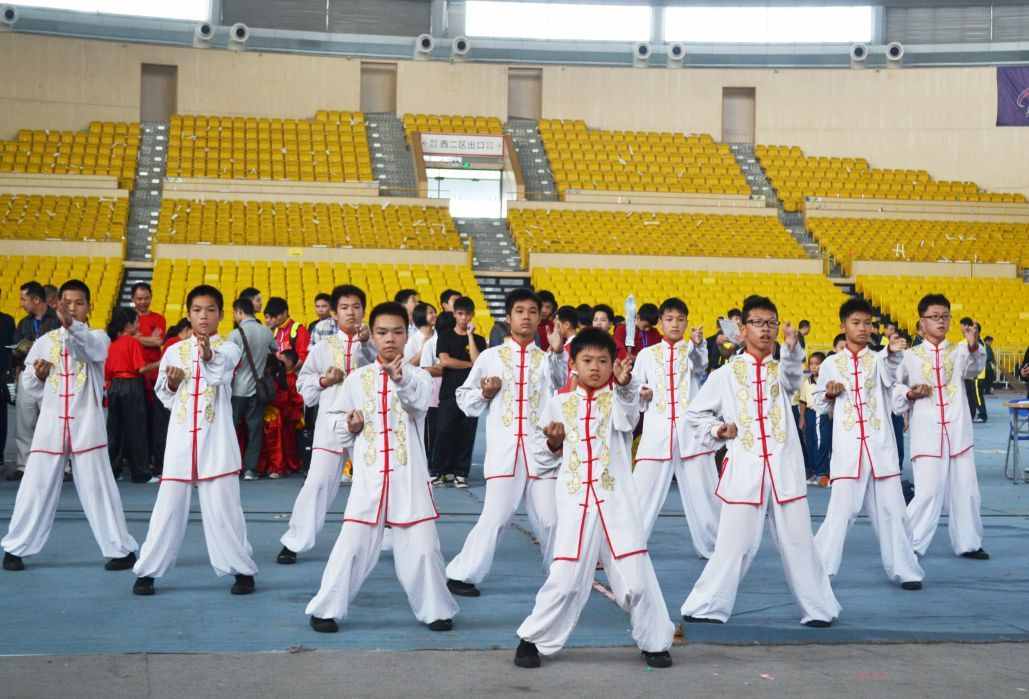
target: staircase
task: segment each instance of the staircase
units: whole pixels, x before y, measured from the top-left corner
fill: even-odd
[[[533,200],[556,201],[558,197],[551,168],[539,134],[537,121],[530,119],[510,119],[505,128],[505,132],[510,135],[521,166],[526,199]]]
[[[509,274],[504,276],[492,275],[485,273],[481,274],[477,273],[476,279],[492,316],[495,320],[502,320],[506,317],[504,302],[506,294],[513,289],[529,286],[530,280],[527,272],[520,275]]]
[[[152,266],[128,266],[131,262],[126,265],[119,294],[118,302],[118,306],[128,307],[132,305],[131,300],[131,289],[133,285],[139,282],[151,283],[153,276],[153,271]]]
[[[137,161],[135,183],[129,202],[129,217],[126,235],[126,261],[146,262],[152,260],[153,239],[156,229],[162,200],[163,180],[166,170],[167,140],[167,124],[160,122],[143,122],[141,126],[142,132]]]
[[[484,218],[454,219],[462,241],[473,246],[473,257],[472,266],[474,271],[515,272],[522,270],[521,262],[517,248],[510,233],[506,219]]]
[[[379,183],[380,194],[384,196],[401,196],[418,197],[417,184],[413,161],[407,142],[402,121],[395,114],[383,113],[370,113],[365,115],[367,138],[372,160],[374,174]]]

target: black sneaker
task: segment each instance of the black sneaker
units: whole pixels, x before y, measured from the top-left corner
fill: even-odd
[[[320,633],[336,633],[339,629],[337,622],[333,619],[325,619],[311,616],[309,622],[312,629]]]
[[[135,565],[137,559],[135,553],[133,552],[122,557],[110,559],[106,562],[104,568],[108,571],[120,571],[130,569]]]
[[[451,631],[453,628],[453,624],[452,619],[440,619],[432,622],[427,625],[430,630],[436,632]]]
[[[255,583],[253,575],[247,575],[237,574],[235,577],[235,581],[230,589],[230,593],[234,595],[245,595],[253,593],[255,590]]]
[[[683,615],[683,621],[687,623],[719,624],[724,624],[724,622],[720,620],[712,618],[696,617],[695,616]]]
[[[21,469],[15,469],[8,472],[4,478],[8,481],[20,481],[25,473]]]
[[[648,666],[654,668],[667,668],[672,666],[672,659],[668,651],[654,652],[641,651],[645,661]]]
[[[832,627],[833,621],[829,620],[830,621],[815,619],[802,623],[806,626],[812,628],[827,628]]]
[[[519,667],[528,669],[537,668],[541,666],[540,656],[537,648],[534,644],[522,639],[516,650],[514,664]]]
[[[906,581],[901,583],[901,587],[903,590],[912,591],[923,590],[923,583],[920,581]]]
[[[154,577],[145,576],[137,578],[133,586],[133,594],[143,596],[155,595],[154,581]]]
[[[283,546],[278,555],[276,561],[279,564],[288,565],[295,564],[297,560],[297,553],[291,550],[287,547]]]
[[[446,584],[449,591],[455,595],[465,597],[477,597],[481,594],[477,587],[473,584],[457,580],[448,579]]]
[[[961,554],[961,557],[969,559],[978,560],[989,560],[990,556],[984,549],[980,548],[978,550],[966,552]]]
[[[9,571],[23,571],[25,567],[23,560],[20,556],[5,552],[3,560],[3,569]]]

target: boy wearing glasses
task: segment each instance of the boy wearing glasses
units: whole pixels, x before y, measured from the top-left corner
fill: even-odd
[[[744,302],[742,335],[745,351],[735,355],[713,373],[687,408],[686,419],[698,440],[713,450],[726,443],[727,454],[715,494],[723,501],[714,552],[680,611],[687,623],[726,623],[732,612],[738,587],[759,549],[765,517],[769,515],[789,587],[802,611],[802,625],[821,628],[830,626],[841,610],[831,588],[829,578],[815,550],[806,495],[806,476],[803,454],[789,399],[802,382],[804,353],[796,330],[787,323],[783,325],[784,343],[777,361],[773,354],[780,325],[775,304],[767,297],[751,296]]]
[[[893,392],[894,412],[909,415],[915,494],[907,509],[912,528],[914,548],[919,555],[925,554],[935,533],[943,506],[947,506],[949,513],[948,529],[954,554],[970,559],[985,560],[990,556],[982,549],[981,501],[974,458],[972,421],[962,381],[976,377],[985,367],[986,353],[980,342],[977,326],[974,322],[961,328],[965,340],[953,345],[946,339],[951,323],[950,301],[942,294],[928,294],[919,301],[920,330],[925,342],[905,352]]]

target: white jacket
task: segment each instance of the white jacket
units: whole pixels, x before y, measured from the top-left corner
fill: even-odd
[[[728,441],[716,495],[726,503],[759,505],[763,503],[765,478],[770,479],[774,497],[781,504],[806,497],[806,476],[802,449],[789,399],[802,382],[804,351],[798,344],[792,352],[783,344],[781,348],[781,361],[776,361],[770,356],[760,359],[747,352],[735,355],[711,374],[687,410],[686,421],[696,432],[694,438],[712,450],[724,442],[714,435],[722,423],[734,423],[738,429],[737,438]]]
[[[962,383],[965,379],[975,379],[986,366],[986,353],[981,343],[973,353],[966,342],[951,344],[945,340],[937,346],[927,341],[904,352],[893,394],[893,408],[897,415],[908,413],[912,460],[924,456],[940,457],[945,453],[952,457],[960,455],[973,447],[974,443],[971,415]],[[929,397],[913,401],[907,400],[907,392],[918,384],[928,384],[932,390]]]
[[[706,447],[695,443],[685,417],[690,400],[698,391],[708,363],[708,355],[705,341],[698,346],[687,340],[681,340],[673,345],[666,340],[643,349],[636,358],[633,374],[640,379],[641,386],[653,390],[652,400],[640,402],[644,417],[643,430],[636,456],[636,461],[669,461],[672,457],[672,439],[674,434],[680,456],[687,459],[712,451]]]
[[[833,428],[830,480],[860,478],[862,465],[871,469],[873,478],[880,479],[899,476],[900,468],[892,421],[891,394],[897,371],[903,358],[903,352],[890,353],[887,348],[877,353],[865,347],[855,355],[848,349],[827,358],[821,366],[817,385],[812,392],[813,402],[812,408],[818,413],[831,415]],[[847,389],[834,399],[827,399],[825,393],[828,382],[839,382]]]
[[[110,344],[108,336],[102,330],[91,330],[83,323],[74,320],[69,329],[59,328],[51,331],[38,338],[28,353],[20,380],[20,388],[40,403],[40,412],[31,443],[31,451],[52,454],[78,454],[107,447],[107,433],[102,401],[104,386],[104,364]],[[32,366],[39,359],[44,359],[52,365],[46,382],[39,381]]]

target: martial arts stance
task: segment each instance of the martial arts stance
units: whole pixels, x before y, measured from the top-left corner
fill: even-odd
[[[529,520],[539,542],[545,565],[549,565],[554,521],[555,463],[544,469],[535,456],[543,436],[538,427],[541,410],[556,389],[546,353],[533,342],[540,315],[540,299],[530,290],[521,287],[507,294],[505,305],[510,335],[502,345],[482,351],[469,376],[456,393],[457,404],[469,417],[479,417],[488,407],[487,430],[487,450],[484,465],[486,483],[485,500],[480,518],[469,534],[460,553],[447,567],[448,587],[453,594],[464,596],[479,596],[477,586],[489,572],[500,536],[524,496]]]
[[[746,351],[734,356],[711,374],[687,410],[687,420],[699,438],[713,446],[727,442],[727,452],[716,493],[723,500],[715,551],[680,611],[687,622],[724,623],[731,616],[739,584],[759,550],[766,514],[770,514],[773,537],[779,547],[789,587],[802,610],[802,624],[827,628],[841,611],[814,545],[806,493],[806,477],[802,450],[789,401],[803,377],[803,352],[795,329],[785,323],[781,360],[772,358],[780,323],[775,305],[767,297],[751,296],[744,302],[742,334]]]
[[[319,419],[332,420],[336,451],[353,448],[354,476],[344,516],[344,522],[325,569],[319,591],[306,608],[312,628],[320,632],[337,632],[337,619],[344,619],[354,598],[379,559],[385,525],[392,526],[395,570],[416,618],[434,631],[449,631],[458,607],[447,589],[444,566],[435,524],[439,516],[432,497],[423,439],[423,427],[432,389],[429,373],[402,360],[407,337],[408,317],[403,305],[386,302],[375,307],[370,316],[373,340],[379,352],[376,362],[357,369],[348,376],[330,411],[320,411]]]
[[[707,345],[701,328],[693,328],[689,339],[684,339],[688,316],[687,306],[680,298],[668,298],[659,308],[663,340],[640,351],[633,370],[634,375],[641,384],[641,409],[644,414],[644,425],[636,456],[636,466],[632,474],[641,500],[644,534],[648,540],[667,497],[673,474],[675,476],[694,550],[700,558],[709,558],[713,552],[717,533],[720,500],[716,499],[717,472],[712,463],[712,450],[695,441],[685,419],[686,410],[706,373],[708,361]]]
[[[319,406],[319,415],[330,415],[324,419],[318,419],[315,424],[310,468],[295,502],[287,531],[280,540],[283,546],[276,559],[279,564],[294,564],[298,554],[313,549],[318,534],[324,525],[327,512],[339,490],[343,466],[350,457],[349,448],[340,446],[333,430],[335,419],[332,415],[339,412],[343,393],[343,382],[355,368],[374,362],[375,350],[369,339],[368,329],[363,326],[366,298],[362,290],[349,284],[335,287],[332,293],[332,304],[336,311],[337,333],[318,342],[311,351],[301,369],[297,381],[297,388],[308,407]]]
[[[24,475],[18,490],[8,532],[0,543],[5,551],[3,566],[6,571],[24,570],[22,557],[36,554],[43,548],[50,534],[58,505],[66,461],[70,461],[75,474],[74,483],[85,515],[103,556],[110,559],[104,567],[108,570],[124,570],[132,567],[138,545],[128,532],[118,488],[114,479],[108,454],[106,426],[102,403],[105,361],[110,341],[103,331],[90,329],[87,324],[91,301],[89,288],[80,280],[70,280],[61,285],[56,313],[61,326],[36,340],[26,358],[20,388],[40,405],[40,416],[36,424]]]
[[[564,389],[548,401],[539,422],[546,436],[537,459],[558,466],[556,501],[557,513],[552,560],[546,582],[538,592],[533,611],[516,631],[521,640],[514,663],[522,668],[540,667],[540,654],[553,655],[564,646],[590,596],[597,562],[602,562],[617,605],[630,614],[632,635],[649,666],[659,668],[671,666],[670,648],[674,630],[647,550],[639,508],[639,498],[630,473],[632,433],[638,418],[639,384],[632,379],[631,358],[615,361],[617,349],[612,336],[595,328],[586,328],[572,340],[571,351],[577,375],[577,387]]]
[[[818,383],[812,394],[814,411],[832,416],[833,441],[830,468],[832,490],[826,516],[815,537],[815,545],[827,573],[833,577],[839,570],[847,532],[862,509],[867,512],[880,545],[882,563],[888,577],[906,590],[921,590],[924,575],[913,549],[911,531],[900,481],[900,469],[892,423],[891,392],[907,341],[900,334],[890,338],[888,347],[877,354],[868,347],[873,329],[871,305],[863,299],[853,298],[843,303],[840,309],[841,328],[846,337],[846,349],[821,364]]]
[[[138,595],[154,595],[154,578],[162,577],[175,563],[188,523],[192,489],[196,487],[210,563],[218,576],[235,575],[235,581],[230,590],[232,594],[248,594],[254,591],[254,575],[257,570],[247,537],[245,520],[241,505],[238,475],[241,469],[241,456],[233,424],[231,405],[231,381],[241,356],[241,348],[216,335],[223,311],[223,298],[221,292],[206,284],[192,289],[187,297],[187,311],[193,336],[170,347],[163,355],[155,388],[156,396],[170,411],[163,472],[147,535],[133,572],[138,576],[132,591]]]
[[[980,514],[981,501],[973,450],[973,432],[972,421],[962,381],[975,378],[985,368],[986,356],[975,322],[962,328],[965,341],[952,345],[946,338],[951,322],[950,301],[943,295],[931,294],[922,298],[918,305],[920,325],[925,342],[905,352],[893,395],[895,412],[909,415],[915,496],[906,509],[911,523],[915,553],[925,555],[937,528],[942,508],[949,512],[948,530],[954,554],[970,559],[985,560],[990,557],[982,547],[983,530]]]

